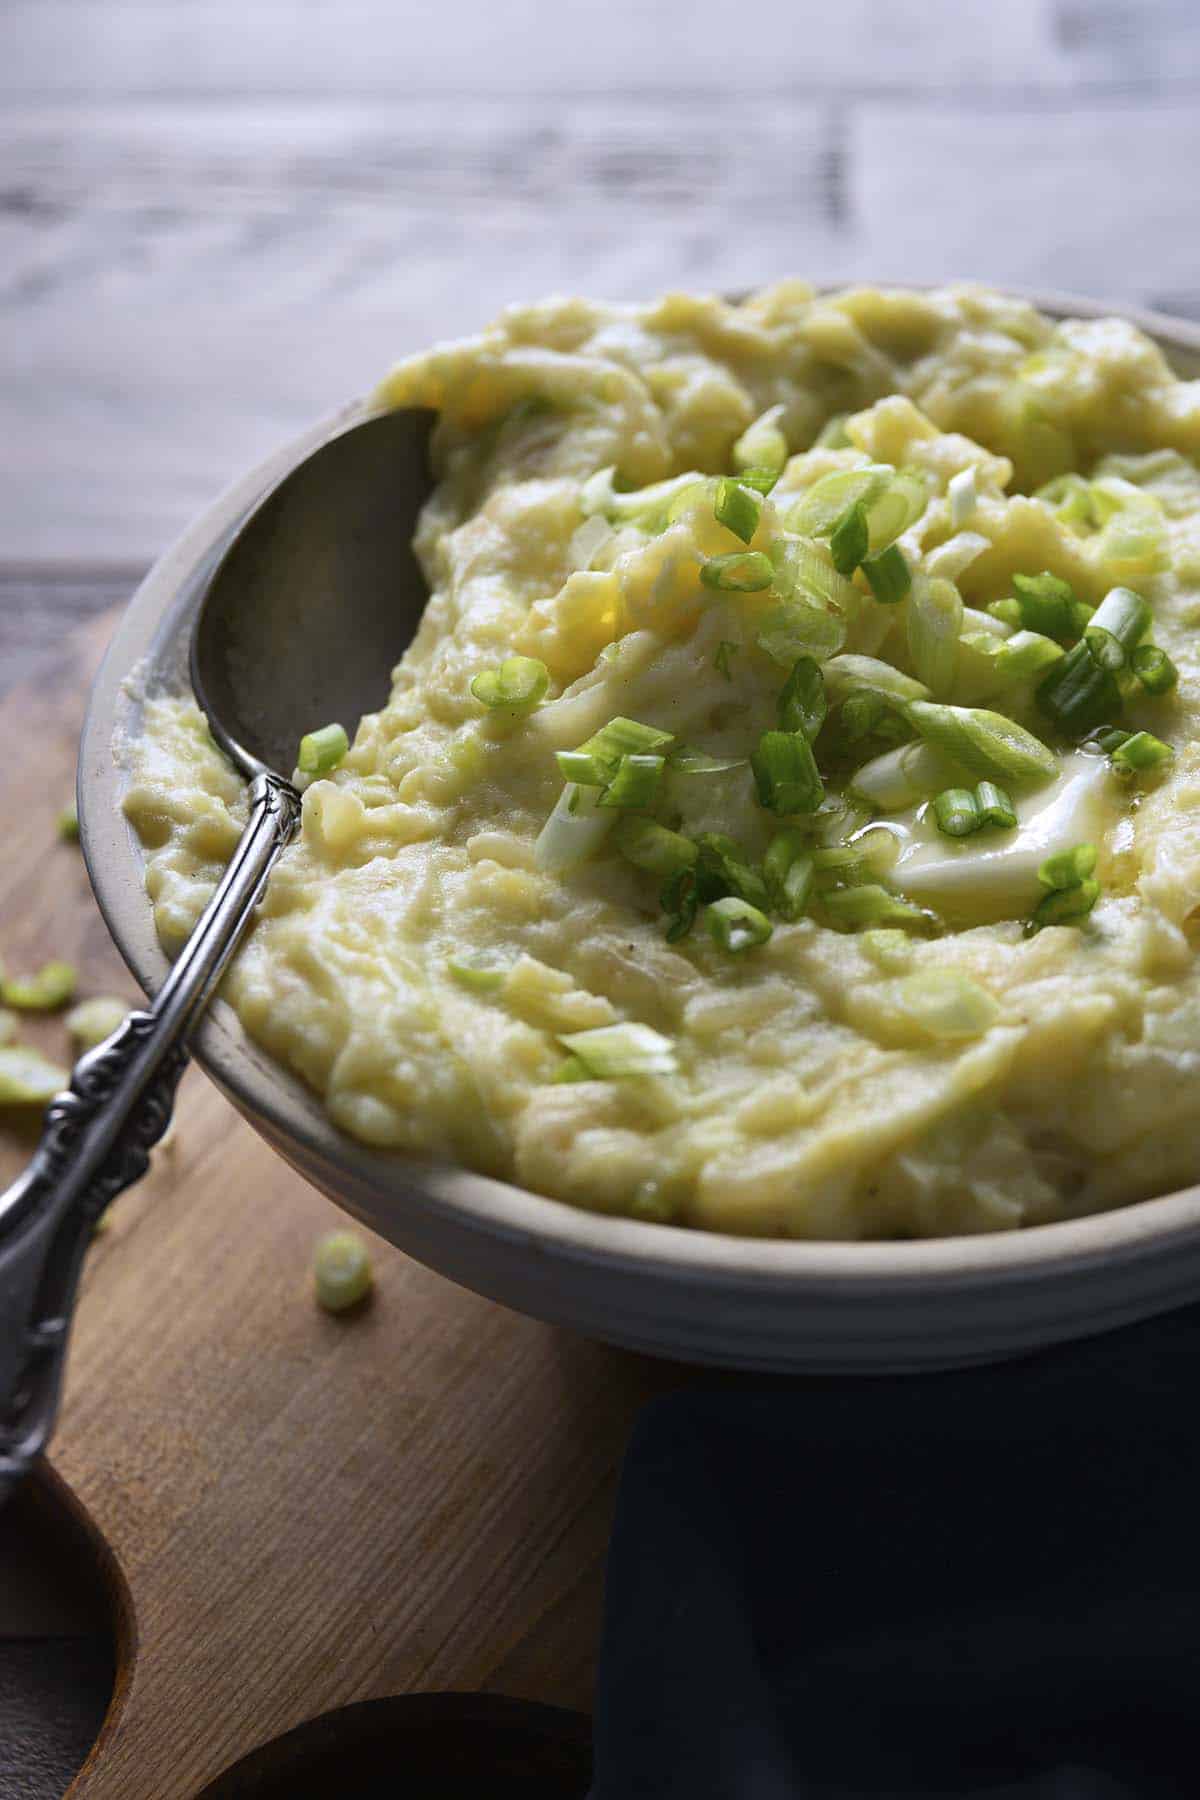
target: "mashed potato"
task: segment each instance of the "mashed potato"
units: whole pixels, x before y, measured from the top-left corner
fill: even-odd
[[[822,295],[791,281],[737,304],[673,295],[644,308],[559,300],[509,311],[484,335],[399,365],[380,390],[387,404],[435,407],[438,481],[417,535],[432,598],[383,710],[360,721],[347,755],[305,787],[301,835],[283,857],[225,989],[250,1034],[321,1094],[338,1125],[367,1144],[455,1159],[581,1207],[745,1235],[860,1238],[1001,1230],[1095,1211],[1195,1181],[1200,1170],[1200,981],[1191,933],[1200,896],[1200,472],[1200,384],[1177,381],[1154,344],[1121,320],[1050,322],[1024,304],[974,289]],[[238,836],[246,797],[187,697],[150,700],[124,803],[147,849],[147,890],[167,949],[184,941]]]

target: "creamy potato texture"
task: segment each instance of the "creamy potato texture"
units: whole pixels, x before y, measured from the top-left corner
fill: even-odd
[[[1121,320],[1052,323],[1024,304],[975,289],[818,295],[786,282],[738,304],[674,295],[642,308],[560,300],[511,310],[479,338],[402,363],[383,384],[388,402],[435,407],[438,484],[418,530],[431,601],[383,710],[360,721],[345,759],[304,791],[302,833],[283,858],[225,990],[250,1034],[322,1095],[335,1122],[367,1144],[455,1159],[581,1207],[734,1233],[823,1238],[950,1234],[1033,1225],[1161,1193],[1200,1174],[1200,983],[1194,946],[1200,891],[1200,383],[1177,380],[1152,342]],[[246,797],[189,698],[151,698],[124,802],[147,850],[147,887],[164,945],[179,947],[238,837]],[[1136,636],[1173,659],[1178,685],[1150,692],[1118,642],[1107,715],[1047,709],[1043,688],[1114,587],[1133,590],[1153,615]],[[555,753],[577,751],[616,717],[658,729],[637,807],[596,806],[606,780],[567,790]],[[651,1029],[655,1071],[596,1079],[562,1039],[625,1022]],[[1020,725],[1050,764],[1013,773],[953,733],[979,713]],[[536,705],[485,707],[470,684],[516,655],[543,663],[550,685]],[[1001,787],[1017,817],[952,837],[937,822],[936,793]],[[1046,859],[1086,846],[1064,917],[1033,930]],[[1016,578],[1048,576],[1041,598],[1070,608],[1070,628],[1031,630]],[[766,471],[741,488],[743,538],[719,519],[715,479],[748,463]],[[762,741],[771,732],[822,787],[800,809]],[[780,696],[798,662],[823,696],[824,720],[800,724]],[[1163,741],[1174,754],[1124,772],[1105,726]],[[714,937],[719,894],[750,904],[770,935]],[[639,855],[636,822],[656,827]]]

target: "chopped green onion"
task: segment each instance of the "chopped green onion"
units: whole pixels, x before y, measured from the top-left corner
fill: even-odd
[[[1005,685],[1029,679],[1062,659],[1065,653],[1062,646],[1054,639],[1026,629],[1020,629],[1007,639],[994,639],[996,648],[988,650],[996,675]]]
[[[552,1079],[555,1084],[571,1083],[590,1080],[592,1077],[583,1061],[578,1056],[570,1055],[562,1061]]]
[[[697,845],[690,839],[648,819],[627,817],[620,820],[615,839],[616,847],[623,856],[637,867],[662,877],[672,876],[695,863],[698,855]]]
[[[770,494],[777,483],[782,472],[781,468],[771,468],[760,466],[743,468],[739,471],[736,479],[743,487],[750,488],[764,497]]]
[[[918,676],[934,694],[945,693],[953,683],[958,661],[958,646],[963,620],[963,603],[957,588],[949,581],[922,576],[913,586],[907,614],[907,639],[909,652]]]
[[[1077,601],[1069,584],[1047,571],[1035,576],[1015,574],[1012,579],[1016,592],[1019,617],[1017,621],[1023,627],[1062,642],[1073,641],[1079,637],[1090,611]]]
[[[1152,615],[1148,603],[1129,587],[1114,587],[1107,595],[1091,618],[1083,636],[1094,659],[1100,667],[1114,672],[1122,669],[1150,625]]]
[[[1001,623],[1017,630],[1023,626],[1023,615],[1020,602],[1012,598],[1005,598],[988,604],[987,612]]]
[[[686,936],[691,930],[699,902],[697,877],[693,867],[681,866],[665,881],[660,894],[660,903],[668,918],[666,941],[673,944]]]
[[[61,960],[50,960],[32,976],[24,979],[0,979],[0,1000],[6,1005],[21,1011],[51,1011],[63,1007],[74,995],[78,974],[73,966]]]
[[[562,873],[584,862],[593,855],[609,832],[619,815],[613,811],[598,809],[599,793],[595,787],[567,783],[534,843],[534,858],[537,868],[549,873]]]
[[[78,815],[76,805],[72,803],[60,811],[57,817],[56,826],[58,835],[62,840],[73,842],[79,839],[80,832]]]
[[[556,761],[560,772],[566,780],[583,786],[603,788],[611,777],[612,765],[598,757],[579,751],[558,751],[556,755]]]
[[[736,954],[765,943],[771,937],[773,928],[769,919],[758,908],[735,896],[729,896],[713,902],[707,907],[706,922],[710,935],[719,946],[729,952]]]
[[[900,471],[885,487],[883,491],[868,506],[870,544],[877,552],[886,547],[922,515],[928,502],[929,490],[923,475],[915,471]]]
[[[918,740],[882,753],[861,766],[852,777],[852,790],[864,799],[873,810],[891,812],[903,809],[934,793],[953,779],[953,769],[927,745]]]
[[[1047,890],[1054,891],[1075,887],[1093,874],[1097,863],[1097,852],[1094,845],[1085,843],[1055,853],[1041,864],[1037,873],[1039,884]]]
[[[641,809],[649,808],[655,800],[665,763],[663,755],[622,755],[612,781],[601,796],[600,803],[602,807]]]
[[[762,509],[762,498],[733,478],[723,477],[717,483],[714,512],[717,522],[729,529],[746,544],[750,543],[757,529]]]
[[[0,1106],[44,1105],[68,1085],[70,1077],[67,1070],[52,1062],[35,1049],[24,1045],[4,1044],[0,1046]]]
[[[673,773],[687,775],[714,774],[723,773],[746,766],[748,757],[715,757],[685,745],[677,745],[671,750],[666,759],[668,767]]]
[[[911,586],[911,571],[902,551],[894,543],[875,555],[864,558],[860,564],[876,600],[883,604],[896,604],[905,598]]]
[[[1037,704],[1067,736],[1080,738],[1118,712],[1121,705],[1121,692],[1111,671],[1097,663],[1086,643],[1079,643],[1052,667],[1036,690]]]
[[[978,501],[977,480],[977,468],[973,465],[958,472],[949,482],[947,490],[952,530],[958,531],[966,524],[974,511]]]
[[[821,603],[796,595],[769,612],[763,620],[756,634],[756,643],[772,660],[790,671],[798,657],[809,656],[820,662],[841,649],[846,637],[846,625],[844,619]]]
[[[763,864],[764,874],[774,910],[785,920],[791,922],[800,918],[805,911],[812,888],[815,867],[809,844],[802,832],[785,830],[776,834],[767,848]]]
[[[833,924],[846,929],[908,924],[926,926],[931,917],[876,883],[830,890],[823,894],[821,903]]]
[[[787,515],[787,528],[803,537],[827,537],[856,503],[861,503],[868,511],[895,477],[895,471],[890,465],[868,464],[858,468],[836,471],[818,480],[803,496]]]
[[[854,584],[834,568],[826,549],[813,541],[796,537],[781,537],[771,544],[769,553],[774,573],[773,588],[782,600],[816,601],[825,609],[832,607],[852,615],[860,596]]]
[[[536,658],[514,655],[502,661],[496,669],[482,671],[471,680],[470,689],[472,695],[490,710],[529,711],[541,701],[549,687],[550,677],[546,665]]]
[[[339,724],[334,723],[301,737],[297,758],[297,767],[302,774],[318,778],[327,773],[339,764],[348,751],[349,741],[345,729]]]
[[[951,788],[943,791],[935,797],[933,804],[938,829],[945,835],[952,837],[964,837],[972,834],[980,828],[982,821],[975,797],[971,790],[963,788]]]
[[[468,991],[479,994],[489,994],[497,992],[505,985],[508,973],[507,968],[494,962],[481,959],[468,961],[457,959],[449,959],[446,965],[451,975]]]
[[[616,716],[578,748],[578,754],[587,756],[609,766],[610,773],[614,772],[624,756],[649,754],[672,742],[673,734],[622,716]]]
[[[737,468],[763,468],[781,471],[787,463],[789,450],[787,439],[780,425],[785,409],[782,404],[777,404],[760,415],[734,443],[732,452],[733,462]]]
[[[624,1022],[559,1036],[559,1041],[567,1051],[578,1057],[593,1079],[608,1079],[644,1075],[665,1075],[677,1072],[675,1051],[671,1040],[646,1025],[633,1022]]]
[[[777,701],[777,710],[780,729],[786,732],[801,732],[811,742],[815,740],[826,718],[827,700],[824,680],[819,664],[811,657],[803,656],[796,660]]]
[[[930,691],[924,684],[889,664],[873,657],[848,652],[835,656],[825,664],[824,673],[827,687],[834,700],[840,700],[850,692],[863,691],[876,693],[892,704],[903,706],[913,701],[930,699]]]
[[[866,509],[860,500],[849,506],[834,526],[830,536],[830,552],[835,569],[844,576],[850,576],[867,553],[869,545],[869,529]]]
[[[703,833],[698,840],[699,855],[696,866],[699,899],[706,902],[731,894],[763,909],[770,904],[767,886],[763,877],[755,867],[748,863],[742,850],[735,840],[718,833]]]
[[[846,738],[852,742],[856,742],[876,731],[887,712],[887,704],[879,694],[867,691],[850,693],[842,704],[839,713],[839,720]]]
[[[580,511],[585,517],[603,513],[610,521],[633,524],[651,533],[661,531],[667,524],[676,505],[689,506],[697,504],[708,496],[710,489],[703,477],[694,472],[689,472],[637,490],[618,492],[615,485],[617,471],[614,465],[595,472],[581,487],[579,499]]]
[[[766,553],[761,551],[744,551],[725,554],[710,558],[701,565],[700,576],[704,585],[720,591],[739,592],[752,592],[765,590],[771,586],[774,574],[772,563]]]
[[[975,787],[974,796],[980,819],[981,826],[993,826],[1004,829],[1016,828],[1018,820],[1011,798],[1004,789],[989,781],[982,781]]]
[[[1141,730],[1131,736],[1111,753],[1111,759],[1115,768],[1124,771],[1138,772],[1155,768],[1169,760],[1173,754],[1172,748],[1152,734]]]
[[[1087,878],[1072,887],[1056,889],[1046,894],[1036,907],[1029,923],[1029,928],[1035,931],[1046,926],[1073,924],[1088,916],[1100,895],[1100,885],[1094,878]]]
[[[334,1314],[346,1311],[362,1302],[371,1290],[373,1280],[370,1253],[365,1243],[351,1231],[336,1231],[322,1237],[315,1247],[313,1264],[314,1284],[317,1301],[324,1310]]]
[[[1113,751],[1129,741],[1134,734],[1127,730],[1119,728],[1110,728],[1097,733],[1095,740],[1101,750],[1107,755],[1111,755]]]
[[[815,811],[823,798],[824,790],[810,744],[802,733],[769,730],[761,736],[757,750],[751,756],[751,764],[761,805],[778,814],[806,813]]]
[[[860,950],[885,973],[894,974],[899,973],[911,967],[913,958],[913,945],[908,933],[897,927],[864,929],[858,941]]]
[[[1037,781],[1056,775],[1059,766],[1052,752],[1043,743],[1008,717],[986,710],[915,701],[908,706],[908,715],[920,734],[933,747],[976,776],[987,779]]]
[[[1178,682],[1178,669],[1166,652],[1154,644],[1143,644],[1134,650],[1131,661],[1132,670],[1145,691],[1153,695],[1162,695],[1172,690]]]
[[[741,647],[738,643],[727,640],[721,640],[713,658],[713,665],[726,681],[732,682],[733,676],[730,664],[730,658]]]
[[[70,1038],[80,1052],[91,1049],[109,1037],[122,1025],[130,1009],[127,1002],[112,996],[97,996],[81,1002],[71,1009],[64,1022]]]

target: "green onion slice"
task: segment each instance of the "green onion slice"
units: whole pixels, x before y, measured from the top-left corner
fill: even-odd
[[[760,909],[735,896],[729,896],[710,903],[707,910],[706,923],[711,937],[724,950],[736,954],[764,944],[771,937],[773,928],[770,921]]]
[[[812,890],[815,868],[810,846],[804,834],[794,830],[783,830],[773,837],[764,856],[763,869],[773,908],[784,920],[792,922],[804,915]]]
[[[990,781],[982,781],[975,787],[974,796],[980,819],[981,826],[993,826],[1004,829],[1014,829],[1019,821],[1011,798],[1003,788]]]
[[[811,656],[798,657],[778,698],[777,709],[780,728],[787,732],[801,732],[811,742],[815,740],[827,716],[827,700],[824,680],[819,664]]]
[[[910,568],[899,546],[893,543],[878,553],[863,559],[861,565],[876,600],[883,604],[896,604],[903,600],[909,591],[912,583]]]
[[[1035,909],[1029,927],[1034,930],[1053,925],[1070,925],[1078,923],[1091,912],[1100,894],[1099,882],[1092,878],[1087,878],[1072,887],[1053,890],[1045,895]]]
[[[750,469],[764,468],[781,472],[788,461],[789,446],[781,425],[785,410],[783,404],[777,404],[760,415],[734,443],[732,453],[734,467]]]
[[[1036,576],[1014,574],[1013,579],[1018,615],[1015,623],[1061,642],[1072,642],[1079,637],[1090,611],[1083,603],[1077,602],[1069,584],[1047,570]]]
[[[773,590],[783,601],[808,599],[852,616],[860,600],[859,591],[853,583],[835,569],[826,548],[808,539],[796,537],[780,537],[771,544],[769,552],[774,572]]]
[[[652,754],[671,742],[673,734],[622,716],[616,716],[578,748],[578,754],[590,757],[607,766],[614,771],[624,756]]]
[[[785,521],[789,530],[807,537],[827,537],[851,507],[860,502],[868,512],[896,475],[891,465],[868,464],[855,469],[837,471],[818,480],[790,511]]]
[[[721,757],[713,756],[685,745],[675,745],[666,758],[668,767],[674,774],[691,775],[714,774],[724,773],[747,765],[748,757]]]
[[[743,487],[752,489],[764,497],[770,494],[777,483],[782,469],[762,466],[739,469],[736,479]]]
[[[321,1238],[315,1246],[313,1268],[316,1298],[323,1309],[335,1313],[346,1311],[362,1302],[370,1291],[373,1281],[370,1254],[365,1243],[351,1231],[336,1231]]]
[[[613,765],[607,761],[580,751],[560,751],[555,753],[557,765],[565,780],[589,787],[603,788],[613,774]]]
[[[739,592],[752,592],[765,590],[771,586],[774,572],[770,558],[763,551],[744,551],[730,553],[709,558],[701,565],[700,576],[703,584],[718,591]]]
[[[922,576],[914,583],[907,613],[907,637],[909,652],[918,677],[934,694],[945,693],[952,685],[957,667],[959,639],[963,620],[963,603],[957,588],[950,581]]]
[[[944,835],[957,838],[971,835],[980,829],[983,822],[974,793],[967,788],[949,788],[936,795],[933,804],[937,827]]]
[[[1051,668],[1036,690],[1037,704],[1066,736],[1080,738],[1119,712],[1123,700],[1113,672],[1097,663],[1086,643],[1079,643]]]
[[[1171,747],[1149,732],[1141,731],[1130,736],[1110,753],[1114,768],[1123,771],[1139,772],[1153,769],[1167,762],[1174,755]]]
[[[679,941],[691,931],[699,902],[698,885],[694,867],[682,866],[666,879],[660,894],[660,904],[668,917],[666,939],[670,944]]]
[[[654,803],[665,764],[664,756],[656,754],[631,754],[622,756],[611,782],[601,796],[600,806],[608,808],[647,809]]]
[[[1128,587],[1114,587],[1107,595],[1091,618],[1085,630],[1084,638],[1093,657],[1099,666],[1114,672],[1123,668],[1149,627],[1152,615],[1149,604],[1138,594]]]
[[[867,691],[849,694],[839,709],[839,721],[845,736],[852,743],[870,735],[878,730],[888,711],[888,705],[879,694]]]
[[[566,1050],[576,1056],[594,1079],[610,1079],[643,1075],[665,1075],[677,1072],[676,1054],[671,1040],[646,1025],[632,1021],[559,1036],[559,1041]]]
[[[816,810],[825,794],[810,743],[801,732],[768,731],[761,736],[758,747],[751,757],[751,764],[761,805],[778,814],[810,813]]]
[[[1157,696],[1171,691],[1178,683],[1178,669],[1166,652],[1154,644],[1141,644],[1132,652],[1131,665],[1134,674],[1146,692]]]
[[[869,656],[847,652],[833,657],[824,665],[824,676],[829,694],[835,701],[843,699],[850,693],[860,691],[876,693],[892,704],[902,706],[914,701],[930,699],[930,691],[925,684],[895,668],[890,664]]]
[[[797,595],[766,614],[756,634],[756,643],[773,661],[790,671],[799,657],[808,656],[821,662],[837,653],[845,642],[846,626],[844,619],[821,603]]]
[[[762,497],[730,477],[723,477],[718,481],[714,505],[714,514],[717,521],[731,531],[745,543],[749,544],[757,530],[762,508]]]
[[[697,845],[689,838],[648,819],[627,817],[620,820],[615,837],[615,846],[623,856],[637,867],[661,877],[671,877],[694,864],[699,853]]]
[[[1084,843],[1056,853],[1042,862],[1036,875],[1041,886],[1051,891],[1075,887],[1093,874],[1097,863],[1097,852],[1094,844]]]
[[[1055,756],[1042,742],[1011,719],[994,712],[916,700],[908,705],[908,715],[925,741],[976,776],[987,779],[1037,782],[1057,774],[1058,766]]]
[[[583,863],[594,854],[609,832],[619,815],[615,811],[598,809],[599,793],[595,787],[567,783],[535,842],[534,857],[536,867],[548,873],[562,873]]]
[[[480,672],[471,681],[470,690],[474,697],[490,710],[528,711],[537,705],[548,690],[550,678],[546,665],[536,658],[514,655],[501,662],[497,668]]]
[[[835,569],[844,576],[850,576],[867,554],[869,543],[869,529],[866,509],[860,500],[849,505],[835,524],[830,535],[830,552]]]
[[[32,976],[22,979],[0,979],[0,1000],[6,1005],[21,1011],[52,1011],[64,1006],[73,997],[77,982],[77,972],[71,964],[60,960],[51,960],[46,963]]]
[[[928,927],[931,916],[876,883],[831,889],[822,895],[821,905],[833,924],[842,929],[853,930],[865,927],[893,926]]]
[[[333,723],[301,737],[297,757],[297,767],[302,774],[312,777],[322,776],[338,765],[349,750],[349,741],[345,729],[339,724]]]
[[[763,909],[770,904],[768,889],[763,876],[746,858],[741,846],[723,833],[703,833],[697,840],[699,852],[696,868],[698,896],[704,903],[731,894]]]
[[[459,984],[469,991],[480,995],[497,993],[505,985],[508,973],[507,967],[481,957],[477,959],[449,959],[446,966],[449,972]]]
[[[115,996],[95,996],[76,1004],[66,1016],[65,1025],[75,1047],[81,1052],[94,1048],[110,1036],[122,1025],[130,1010],[129,1003]]]

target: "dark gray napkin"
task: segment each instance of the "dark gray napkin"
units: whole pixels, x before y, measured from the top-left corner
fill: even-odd
[[[1005,1366],[935,1376],[714,1385],[654,1403],[642,1417],[627,1456],[611,1552],[595,1726],[597,1800],[906,1800],[945,1795],[1024,1800],[1198,1800],[1200,1790],[1200,1308]]]

